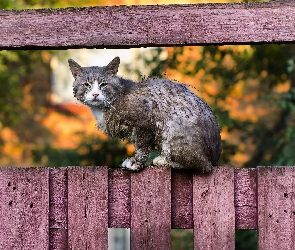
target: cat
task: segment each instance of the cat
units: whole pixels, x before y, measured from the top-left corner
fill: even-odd
[[[209,106],[185,85],[163,78],[150,78],[137,82],[117,76],[120,61],[120,57],[116,57],[106,66],[100,67],[96,66],[88,67],[82,67],[72,59],[68,60],[71,72],[74,78],[73,87],[73,95],[82,103],[89,106],[98,123],[98,128],[102,129],[108,136],[127,140],[135,145],[135,156],[124,160],[121,166],[131,170],[139,170],[144,168],[151,150],[155,150],[160,154],[151,163],[156,166],[168,166],[179,169],[193,169],[206,174],[211,171],[213,166],[217,166],[221,151],[221,145],[220,130],[216,118]]]

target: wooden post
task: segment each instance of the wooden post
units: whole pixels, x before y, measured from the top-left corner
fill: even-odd
[[[172,200],[171,204],[172,210],[172,224],[173,228],[185,228],[189,229],[193,228],[193,175],[191,171],[183,170],[171,170],[172,178],[171,182],[172,190]]]
[[[295,167],[257,167],[258,203],[258,246],[260,250],[295,249],[295,173]]]
[[[236,228],[241,229],[257,229],[257,185],[256,180],[257,178],[256,173],[257,173],[256,169],[250,168],[245,169],[235,169],[235,208]]]
[[[194,203],[193,201],[194,224],[194,249],[199,250],[213,249],[216,250],[223,249],[225,250],[234,249],[235,245],[235,218],[234,195],[234,169],[231,167],[215,167],[213,172],[208,175],[194,175],[193,182],[193,195]]]
[[[48,168],[0,168],[0,216],[1,220],[0,225],[0,249],[32,249],[41,250],[48,249],[49,244],[48,229],[49,228],[48,221],[49,196],[48,187]]]
[[[70,167],[68,170],[68,218],[69,242],[68,248],[74,250],[85,249],[94,250],[98,249],[103,250],[108,250],[108,171],[107,167]]]
[[[132,173],[131,176],[131,250],[153,249],[170,250],[171,248],[171,185],[170,187],[171,179],[170,168],[160,167],[162,168],[153,167],[149,167],[138,173]]]
[[[114,169],[109,169],[109,182],[108,180],[109,202],[108,210],[109,216],[109,228],[130,228],[131,196],[130,177],[131,173],[127,170],[116,168],[112,168]]]
[[[49,249],[52,250],[56,249],[61,250],[68,250],[68,203],[67,196],[68,198],[67,177],[67,168],[50,168],[49,171]]]

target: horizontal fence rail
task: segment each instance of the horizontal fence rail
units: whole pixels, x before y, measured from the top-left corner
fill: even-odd
[[[294,200],[295,174],[295,167],[258,167],[254,169],[235,169],[231,167],[215,167],[213,173],[206,175],[198,174],[187,171],[173,170],[169,168],[149,167],[138,173],[134,173],[121,169],[109,169],[105,167],[70,167],[66,168],[0,168],[0,244],[3,249],[49,249],[75,249],[107,249],[107,240],[108,228],[131,228],[131,249],[171,249],[171,228],[194,228],[194,249],[222,249],[234,249],[235,229],[258,229],[259,233],[258,242],[260,249],[294,249],[295,228],[294,224],[295,212]]]
[[[0,49],[57,49],[80,48],[126,48],[152,46],[197,45],[216,44],[277,43],[295,42],[295,1],[274,1],[269,3],[251,3],[217,4],[133,6],[118,6],[79,8],[56,9],[24,10],[20,11],[4,10],[0,11]]]

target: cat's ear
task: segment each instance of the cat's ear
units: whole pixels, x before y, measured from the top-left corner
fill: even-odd
[[[117,74],[120,62],[120,58],[119,57],[115,57],[105,68],[105,74],[109,75],[114,76]]]
[[[83,69],[78,63],[71,59],[68,60],[68,61],[70,69],[74,78],[77,79],[75,78],[83,73]]]

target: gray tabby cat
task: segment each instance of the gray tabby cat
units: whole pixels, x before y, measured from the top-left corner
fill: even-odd
[[[98,123],[98,127],[102,129],[108,136],[126,139],[135,145],[136,150],[135,157],[128,158],[122,163],[122,167],[132,170],[139,170],[144,167],[151,150],[159,151],[160,155],[153,160],[153,165],[160,166],[169,166],[177,168],[195,169],[204,173],[210,172],[213,166],[217,166],[221,151],[221,144],[220,131],[215,117],[208,105],[184,85],[166,79],[150,78],[138,83],[133,81],[121,78],[116,75],[121,60],[117,56],[107,66],[101,67],[96,66],[88,67],[82,67],[72,59],[68,61],[72,73],[75,79],[73,86],[74,96],[82,103],[90,107]]]

